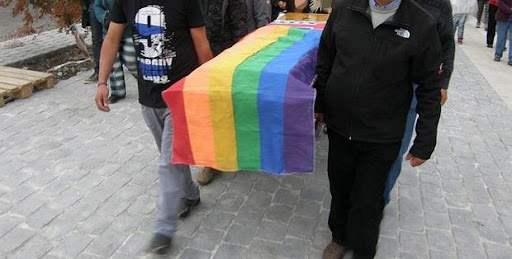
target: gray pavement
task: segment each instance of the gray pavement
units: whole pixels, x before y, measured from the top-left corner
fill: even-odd
[[[54,88],[36,93],[28,99],[17,100],[0,109],[0,258],[124,258],[153,257],[144,253],[144,249],[151,236],[157,186],[154,168],[158,154],[152,139],[142,120],[136,96],[135,81],[130,77],[127,99],[111,106],[112,111],[107,114],[96,111],[93,100],[95,86],[81,83],[90,73],[83,73],[59,83]],[[439,129],[438,145],[433,158],[420,168],[414,169],[405,164],[391,203],[386,207],[377,258],[510,258],[512,254],[512,112],[464,53],[458,49],[449,102],[444,107]],[[326,173],[326,140],[324,136],[318,145],[316,173],[310,175],[274,176],[252,172],[224,173],[211,184],[201,189],[202,202],[190,216],[180,222],[180,228],[173,242],[171,258],[321,258],[321,251],[330,239],[327,218],[330,198]]]
[[[57,29],[53,29],[36,34],[23,37],[6,41],[0,43],[0,65],[7,65],[16,64],[31,59],[31,58],[43,56],[56,51],[76,45],[73,35],[71,33],[61,32]],[[87,45],[92,45],[90,33],[89,36],[85,38]],[[78,24],[77,27],[82,34],[85,31]]]

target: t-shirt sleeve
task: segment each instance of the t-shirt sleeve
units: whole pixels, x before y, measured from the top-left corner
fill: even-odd
[[[189,28],[193,28],[205,26],[203,13],[201,5],[198,0],[189,0],[188,13],[187,11],[188,15],[187,20]],[[123,0],[119,0],[117,1],[121,1]]]
[[[123,0],[115,0],[113,5],[111,9],[110,7],[110,17],[109,17],[111,21],[116,23],[123,24],[127,22],[126,16],[124,10],[125,10],[123,5],[127,1]]]

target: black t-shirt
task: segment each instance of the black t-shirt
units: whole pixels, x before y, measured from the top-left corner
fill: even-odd
[[[166,107],[161,95],[162,92],[174,83],[190,73],[199,65],[192,38],[189,29],[204,26],[204,18],[198,0],[175,0],[171,1],[161,0],[116,0],[111,12],[111,22],[132,25],[137,58],[138,72],[139,103],[154,108],[162,108]]]

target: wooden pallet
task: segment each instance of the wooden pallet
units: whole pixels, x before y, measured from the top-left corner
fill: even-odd
[[[0,66],[0,107],[5,104],[4,99],[21,99],[26,98],[32,95],[34,89],[43,89],[52,88],[54,85],[54,77],[52,74],[34,71],[3,66]]]

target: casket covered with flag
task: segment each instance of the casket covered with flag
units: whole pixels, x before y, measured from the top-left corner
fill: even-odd
[[[303,173],[314,172],[314,103],[315,91],[311,86],[315,78],[316,56],[322,30],[301,28],[309,26],[268,25],[255,31],[233,46],[200,67],[165,91],[163,96],[172,114],[174,135],[172,163],[178,163],[210,167],[225,171],[236,171],[240,170],[261,171],[276,174]],[[318,27],[315,22],[312,27]]]

